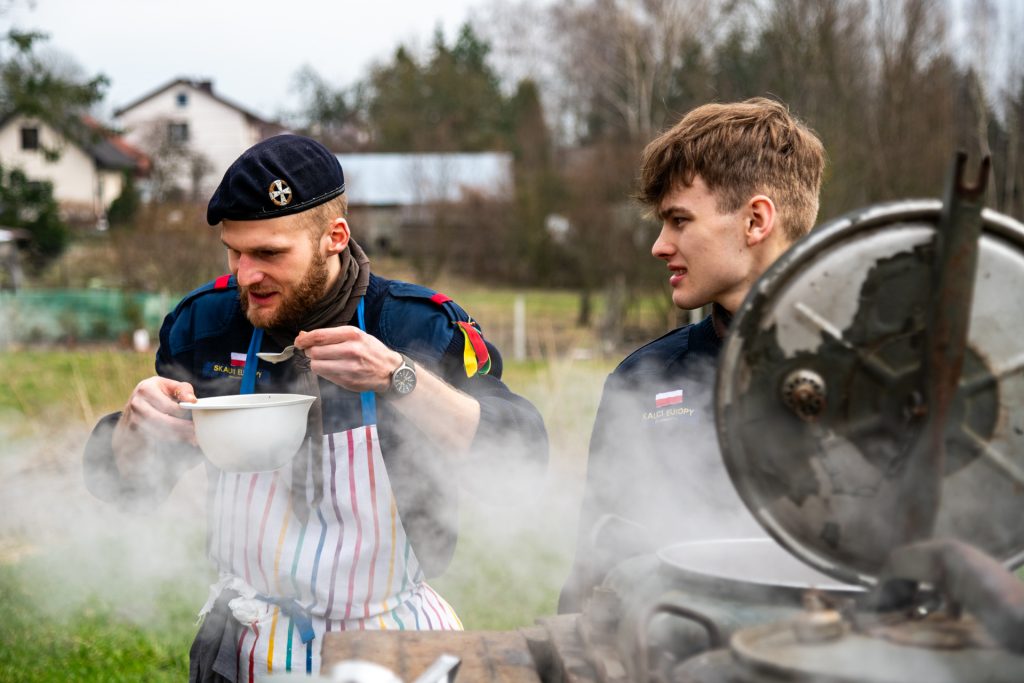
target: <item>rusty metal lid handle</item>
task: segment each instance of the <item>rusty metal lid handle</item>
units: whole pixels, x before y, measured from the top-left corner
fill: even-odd
[[[903,606],[898,604],[893,605],[889,592],[902,589],[901,582],[906,580],[930,585],[945,597],[951,613],[962,610],[977,617],[992,637],[1011,652],[1024,653],[1024,583],[992,557],[964,542],[953,539],[934,539],[898,548],[892,553],[880,574],[878,584],[869,597],[868,604],[889,605],[890,609]],[[911,600],[917,599],[917,595],[910,595]]]
[[[922,386],[925,403],[920,413],[924,419],[921,432],[908,455],[901,478],[908,495],[900,497],[907,507],[898,521],[897,537],[904,543],[931,538],[934,528],[945,464],[945,438],[947,417],[959,384],[967,342],[982,224],[982,205],[990,167],[990,157],[981,160],[977,182],[968,186],[963,179],[967,158],[963,152],[957,154],[951,169],[935,239],[935,259],[932,266],[933,290],[926,325]]]
[[[648,647],[649,643],[648,631],[651,620],[659,614],[668,614],[694,623],[704,629],[708,639],[708,650],[723,648],[726,642],[714,620],[708,616],[684,604],[686,598],[674,593],[669,593],[660,597],[657,601],[644,611],[636,623],[635,644],[635,679],[640,683],[648,683],[661,677],[656,678],[650,668]]]

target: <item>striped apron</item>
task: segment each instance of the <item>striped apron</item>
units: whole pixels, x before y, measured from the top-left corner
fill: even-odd
[[[452,608],[425,581],[398,514],[378,440],[374,393],[362,393],[363,426],[324,436],[321,460],[323,492],[304,525],[293,515],[290,494],[291,464],[273,472],[247,473],[211,471],[214,490],[210,514],[209,556],[223,579],[211,591],[211,601],[230,580],[249,596],[237,648],[239,681],[251,681],[268,672],[297,671],[319,673],[321,636],[330,631],[406,629],[460,630],[463,626]],[[252,393],[262,330],[256,330],[248,350],[241,393]],[[312,504],[312,466],[307,476],[307,500]],[[358,322],[364,326],[361,301]]]

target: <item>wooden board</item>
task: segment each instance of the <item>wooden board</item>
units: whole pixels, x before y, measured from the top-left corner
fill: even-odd
[[[349,659],[359,659],[376,663],[393,671],[405,682],[413,681],[427,669],[441,654],[451,654],[462,659],[455,681],[507,683],[541,683],[524,635],[517,631],[350,631],[326,633],[323,640],[322,669],[326,674],[336,664]]]

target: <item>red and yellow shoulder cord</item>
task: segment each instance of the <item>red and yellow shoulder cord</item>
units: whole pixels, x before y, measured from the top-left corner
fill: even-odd
[[[462,333],[464,338],[464,351],[463,360],[467,378],[477,374],[485,375],[491,370],[491,359],[482,335],[476,322],[470,319],[466,321],[457,321],[456,325]],[[443,294],[437,293],[431,297],[431,300],[440,305],[451,302],[450,298]]]

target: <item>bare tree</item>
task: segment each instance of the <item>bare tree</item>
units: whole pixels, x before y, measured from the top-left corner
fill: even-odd
[[[577,111],[573,112],[579,138],[591,138],[608,128],[611,135],[625,134],[629,140],[649,140],[662,125],[672,77],[682,60],[681,48],[686,38],[705,29],[709,13],[709,3],[704,0],[596,0],[588,3],[573,1],[551,6],[553,40],[560,45],[560,67],[566,76]]]

